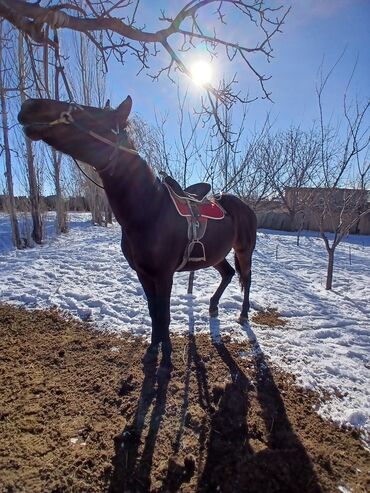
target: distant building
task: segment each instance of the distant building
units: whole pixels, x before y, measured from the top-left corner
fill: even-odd
[[[255,209],[259,228],[294,231],[302,230],[320,231],[320,224],[326,232],[334,232],[340,223],[348,225],[353,222],[349,233],[370,234],[370,208],[369,191],[362,190],[338,188],[334,189],[302,187],[303,188],[286,187],[284,193],[284,201],[269,200],[261,201]],[[368,210],[369,212],[359,218],[360,214]]]
[[[285,187],[285,198],[288,207],[298,210],[307,207],[318,212],[326,210],[332,212],[341,210],[352,211],[358,213],[365,211],[368,206],[369,194],[367,190],[336,188],[332,189],[326,188],[316,188],[304,187],[300,188],[292,187]]]

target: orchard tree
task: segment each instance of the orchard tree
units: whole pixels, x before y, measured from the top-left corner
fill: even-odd
[[[21,238],[17,215],[13,181],[12,158],[9,135],[8,111],[7,98],[9,94],[9,87],[7,87],[7,82],[9,82],[9,78],[6,73],[4,62],[5,59],[3,46],[7,40],[7,36],[3,34],[3,23],[0,21],[0,101],[1,119],[3,143],[0,149],[0,155],[4,153],[6,186],[6,206],[10,219],[12,234],[12,240],[15,247],[19,249],[23,248],[24,244]]]
[[[301,231],[303,225],[307,204],[311,199],[311,191],[320,170],[320,162],[319,158],[320,150],[320,138],[315,128],[305,131],[298,127],[291,126],[287,131],[279,131],[274,134],[270,133],[262,144],[265,165],[269,184],[274,196],[278,197],[287,209],[290,219],[291,229]],[[289,194],[286,193],[289,188]]]
[[[74,46],[76,58],[77,68],[74,80],[76,84],[77,88],[74,92],[78,94],[77,99],[87,106],[95,105],[102,108],[105,104],[106,98],[106,93],[105,75],[102,69],[102,61],[97,59],[97,49],[91,41],[78,33],[74,38]],[[84,194],[87,200],[92,217],[93,224],[102,225],[106,226],[112,222],[112,213],[98,173],[85,163],[80,163],[79,166],[82,175]]]
[[[354,71],[352,73],[343,98],[343,119],[345,126],[340,133],[338,128],[334,129],[327,123],[324,108],[324,94],[333,71],[340,59],[332,67],[325,75],[321,68],[320,77],[316,90],[319,110],[320,136],[320,186],[325,187],[325,193],[322,197],[321,214],[319,220],[320,235],[324,242],[328,257],[326,284],[327,291],[332,289],[335,249],[362,216],[370,213],[367,200],[368,192],[365,188],[369,181],[370,171],[368,160],[368,152],[370,145],[370,101],[349,101],[348,90]],[[339,187],[350,183],[350,175],[355,175],[354,181],[357,185],[357,189],[340,189]],[[327,233],[326,227],[329,222],[334,235],[331,239]]]
[[[25,138],[25,156],[27,171],[29,197],[32,221],[32,232],[31,236],[33,241],[38,244],[41,244],[43,240],[43,221],[41,197],[42,193],[42,173],[40,167],[40,165],[35,158],[34,146],[30,139]],[[18,41],[18,50],[19,64],[18,68],[19,74],[19,87],[20,99],[22,103],[26,100],[26,88],[29,75],[28,74],[29,67],[25,59],[25,46],[23,33],[19,32]]]

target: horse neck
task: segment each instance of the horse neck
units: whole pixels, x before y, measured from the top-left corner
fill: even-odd
[[[154,218],[158,213],[162,200],[162,187],[159,187],[158,181],[150,168],[145,161],[138,155],[134,155],[121,151],[120,155],[112,171],[107,170],[100,173],[108,199],[117,220],[127,231],[142,226],[148,222],[152,222]]]

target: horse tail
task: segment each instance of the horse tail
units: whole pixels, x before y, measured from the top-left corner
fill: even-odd
[[[242,291],[247,287],[250,282],[251,256],[256,243],[257,221],[256,216],[252,209],[244,202],[240,199],[230,194],[223,194],[219,201],[221,205],[231,217],[234,225],[234,233],[235,233],[233,246],[235,253],[235,268],[238,275]]]

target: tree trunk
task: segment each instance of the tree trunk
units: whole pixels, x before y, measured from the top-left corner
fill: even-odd
[[[112,224],[113,220],[113,215],[112,210],[109,204],[108,200],[106,200],[104,206],[104,212],[105,226],[109,225],[107,224]]]
[[[295,210],[291,210],[290,212],[289,210],[289,215],[290,223],[289,228],[290,226],[290,231],[296,231],[297,228],[296,227],[295,221],[296,217],[296,212]]]
[[[103,220],[101,199],[100,195],[99,190],[93,183],[89,184],[90,192],[89,196],[90,198],[90,206],[92,217],[93,224],[99,225],[102,226],[104,221]]]
[[[61,178],[61,172],[62,154],[54,149],[52,149],[52,153],[54,173],[54,181],[56,197],[56,234],[67,233],[68,229],[67,220],[67,205],[62,193]],[[54,49],[55,61],[54,84],[54,97],[56,100],[60,100],[59,89],[59,77],[61,69],[57,62],[59,58],[59,42],[56,29],[54,32]],[[45,86],[48,87],[48,65],[44,64],[45,72]],[[46,52],[47,54],[47,48],[44,48]]]
[[[31,142],[27,137],[25,141],[26,145],[27,171],[28,177],[32,223],[33,227],[31,236],[34,242],[41,245],[43,238],[43,228],[41,210],[41,197],[38,179],[34,161],[34,157]],[[23,39],[23,35],[19,33],[19,79],[19,83],[21,103],[22,103],[26,100],[25,87],[25,69],[24,60]]]
[[[41,245],[43,238],[43,224],[41,210],[41,196],[39,188],[37,174],[34,162],[34,156],[30,140],[26,138],[26,144],[27,164],[29,188],[29,194],[32,222],[32,231],[31,236],[34,242]]]
[[[297,233],[296,242],[296,246],[298,247],[300,246],[300,242],[301,232],[303,230],[299,229],[298,229]]]
[[[328,250],[328,260],[327,271],[326,286],[326,290],[331,290],[332,288],[333,273],[334,263],[334,249],[333,247],[329,249]]]
[[[56,197],[56,233],[59,234],[63,233],[67,233],[68,229],[67,220],[67,213],[66,202],[63,196],[60,177],[61,161],[61,155],[56,151],[52,148],[52,152],[54,175],[54,182]]]
[[[7,113],[5,90],[3,86],[2,74],[0,72],[0,89],[1,107],[2,119],[3,135],[5,158],[5,166],[6,170],[5,174],[6,178],[7,198],[7,205],[10,216],[11,227],[12,231],[12,240],[14,245],[18,250],[24,247],[21,240],[17,218],[13,184],[12,169],[11,156],[9,144]],[[0,46],[0,68],[1,66],[1,59],[2,55]]]

